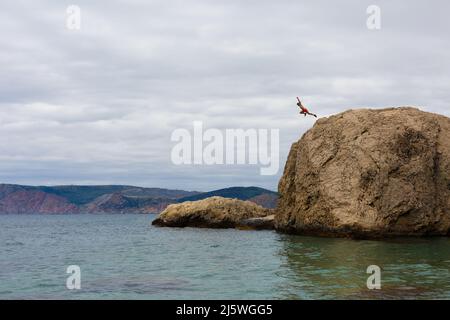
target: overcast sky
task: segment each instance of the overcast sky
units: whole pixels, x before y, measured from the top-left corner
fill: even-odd
[[[351,108],[411,105],[450,116],[450,18],[450,3],[446,1],[331,1],[200,0],[44,1],[2,0],[0,11],[0,182],[39,185],[66,184],[122,184],[195,190],[208,190],[236,185],[254,185],[276,190],[289,148],[314,122],[314,118],[299,117],[294,96],[301,95],[305,104],[322,117]],[[192,129],[192,122],[202,120],[206,128],[272,128],[280,130],[280,170],[276,176],[260,176],[258,166],[175,166],[170,162],[171,132],[178,128]],[[366,9],[371,3],[381,7],[381,30],[368,30]],[[73,4],[81,7],[81,30],[66,29],[67,7]]]

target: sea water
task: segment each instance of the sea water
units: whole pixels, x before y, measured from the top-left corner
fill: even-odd
[[[285,235],[270,231],[242,231],[230,229],[161,228],[150,226],[155,215],[134,215],[79,214],[75,215],[0,215],[0,299],[450,299],[450,238],[403,238],[384,241],[366,241]],[[372,264],[381,268],[381,290],[369,290],[367,286],[367,268]],[[66,283],[68,278],[67,267],[79,266],[80,289],[68,289]]]

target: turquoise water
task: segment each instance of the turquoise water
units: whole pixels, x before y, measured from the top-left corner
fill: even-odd
[[[0,217],[0,299],[256,299],[367,299],[412,298],[425,299],[450,298],[450,238],[420,239],[403,239],[387,241],[362,241],[281,235],[271,231],[251,231],[200,229],[187,228],[183,229],[159,228],[149,225],[155,216],[141,215],[5,215]],[[81,269],[81,290],[66,289],[66,267],[77,264]],[[366,268],[374,264],[381,267],[381,290],[368,290]]]

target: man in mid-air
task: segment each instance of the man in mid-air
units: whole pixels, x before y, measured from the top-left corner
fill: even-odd
[[[298,101],[297,106],[301,109],[300,114],[304,114],[305,118],[307,114],[308,115],[311,115],[317,118],[317,115],[309,112],[309,110],[305,107],[303,106],[298,96],[297,98]]]

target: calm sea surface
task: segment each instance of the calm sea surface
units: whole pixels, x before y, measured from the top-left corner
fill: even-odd
[[[389,299],[393,298],[450,299],[450,238],[418,239],[402,239],[386,241],[362,241],[281,235],[271,231],[242,231],[232,230],[156,228],[150,225],[154,215],[0,215],[0,299],[262,299]],[[366,268],[370,265],[381,266],[382,290],[368,290]],[[81,269],[81,290],[68,290],[66,286],[68,265],[78,265]]]

